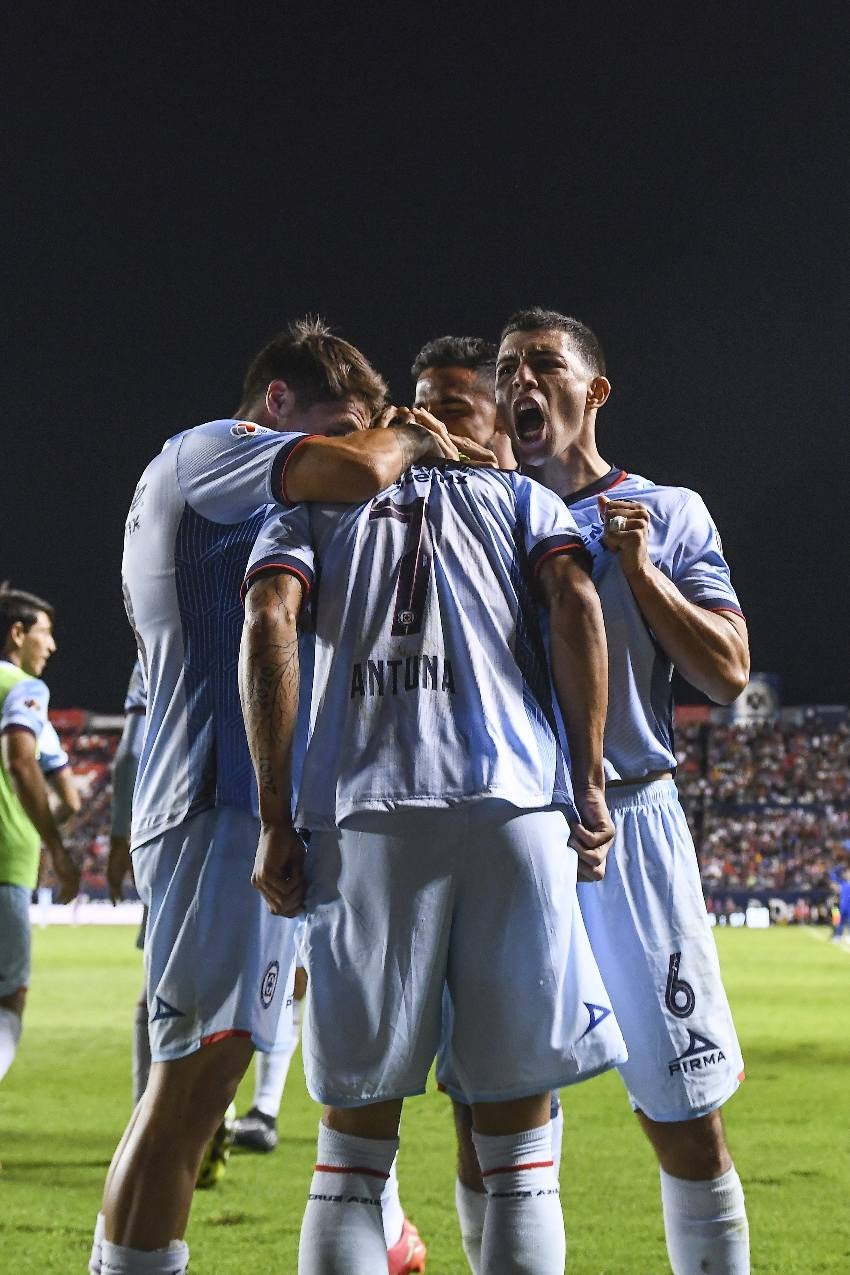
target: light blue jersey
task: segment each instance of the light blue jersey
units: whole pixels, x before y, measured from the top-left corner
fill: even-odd
[[[481,798],[500,798],[522,809],[572,804],[565,758],[558,743],[547,659],[534,581],[543,562],[552,554],[585,550],[575,522],[560,500],[541,486],[519,475],[449,466],[413,468],[371,503],[356,508],[310,505],[270,516],[252,552],[246,581],[275,568],[297,575],[310,595],[315,648],[311,703],[312,729],[298,795],[296,822],[309,829],[332,828],[354,812],[415,806],[444,807]]]
[[[237,667],[242,621],[239,590],[252,545],[273,503],[285,503],[285,467],[306,434],[277,433],[254,424],[229,419],[210,422],[175,436],[142,473],[126,521],[123,572],[125,603],[136,636],[148,691],[146,733],[133,800],[132,842],[135,849],[196,813],[215,806],[230,806],[256,813],[255,787],[238,698]]]
[[[124,701],[124,713],[145,713],[147,708],[147,689],[144,670],[140,657],[138,655],[133,666]]]
[[[658,486],[644,478],[613,467],[608,474],[565,500],[594,558],[593,576],[602,605],[609,649],[609,703],[605,737],[605,766],[607,779],[638,779],[650,773],[677,768],[672,733],[672,664],[646,623],[616,558],[602,543],[603,526],[597,499],[599,494],[640,503],[650,510],[648,554],[653,564],[673,581],[687,600],[706,609],[741,613],[717,530],[700,496],[685,488]]]
[[[43,728],[38,740],[39,761],[42,771],[45,776],[55,773],[69,765],[69,756],[62,746],[60,739],[53,724],[48,720]]]

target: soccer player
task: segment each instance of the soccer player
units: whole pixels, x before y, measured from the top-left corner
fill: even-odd
[[[236,676],[241,618],[239,590],[251,546],[270,506],[318,498],[342,501],[370,498],[419,456],[459,454],[443,427],[410,419],[394,428],[366,430],[385,397],[385,384],[359,351],[314,320],[293,324],[260,352],[249,368],[237,414],[178,434],[146,468],[137,486],[126,522],[123,573],[126,604],[146,673],[148,693],[145,740],[132,805],[133,874],[148,915],[145,961],[152,1063],[148,1085],[112,1160],[93,1246],[91,1269],[112,1272],[182,1272],[189,1259],[184,1233],[202,1150],[222,1119],[255,1047],[270,1049],[287,989],[282,984],[292,961],[292,923],[269,915],[250,885],[250,869],[257,838],[255,787],[239,709]]]
[[[611,393],[599,341],[583,323],[550,310],[532,309],[513,315],[503,330],[496,371],[496,399],[502,427],[510,431],[520,467],[560,496],[591,547],[609,649],[609,710],[605,734],[606,799],[617,831],[605,878],[598,888],[579,890],[588,933],[628,1047],[629,1059],[620,1069],[633,1106],[658,1158],[667,1246],[674,1275],[710,1270],[718,1275],[742,1275],[749,1270],[748,1226],[742,1187],[728,1151],[720,1110],[742,1080],[743,1064],[703,900],[695,851],[672,778],[676,762],[672,736],[672,668],[717,703],[730,703],[747,684],[749,665],[747,630],[715,527],[701,498],[691,490],[660,485],[608,463],[597,450],[596,415]]]
[[[306,506],[270,519],[251,553],[240,676],[243,705],[259,788],[263,827],[253,878],[275,914],[294,915],[305,897],[305,854],[291,816],[291,769],[300,677],[296,620],[303,596],[312,594],[310,624],[315,633],[311,733],[298,789],[296,825],[310,831],[308,909],[302,946],[311,986],[302,1047],[310,1093],[326,1105],[300,1243],[300,1275],[367,1274],[382,1269],[384,1246],[378,1198],[395,1156],[403,1097],[421,1093],[441,1036],[442,998],[448,992],[454,1025],[446,1047],[472,1105],[475,1143],[489,1190],[482,1257],[484,1271],[562,1272],[565,1238],[550,1145],[549,1090],[569,1081],[586,1050],[600,1071],[625,1054],[583,931],[575,893],[577,858],[568,848],[567,811],[573,811],[572,840],[593,879],[601,875],[611,830],[601,793],[606,661],[600,609],[573,519],[546,490],[518,476],[452,465],[412,468],[382,496],[353,511]],[[569,736],[576,815],[552,714],[551,685],[537,607],[538,595],[550,616],[551,670]],[[565,996],[572,960],[584,963],[580,995]],[[506,1008],[506,987],[522,988],[518,1003]]]
[[[497,346],[483,338],[444,336],[428,342],[416,356],[411,371],[415,387],[415,406],[427,411],[444,423],[453,435],[471,439],[491,449],[497,457],[499,469],[509,471],[517,468],[508,434],[498,426],[493,391]]]
[[[0,1079],[10,1070],[20,1037],[30,971],[31,945],[29,909],[32,892],[36,888],[42,842],[49,852],[60,888],[59,901],[67,904],[77,895],[80,874],[64,844],[49,802],[49,794],[40,760],[42,738],[46,741],[44,760],[50,774],[63,771],[68,761],[48,720],[49,689],[40,678],[47,661],[57,648],[53,634],[53,608],[39,597],[4,585],[0,589],[0,789]]]

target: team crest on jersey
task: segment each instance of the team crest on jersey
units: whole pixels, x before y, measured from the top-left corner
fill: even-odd
[[[268,1008],[273,1000],[279,975],[279,961],[273,960],[268,965],[261,981],[260,990],[260,996],[261,1002],[264,1008]]]
[[[725,1061],[725,1055],[720,1047],[707,1037],[696,1033],[688,1028],[689,1041],[685,1050],[676,1058],[668,1063],[668,1069],[671,1076],[677,1073],[687,1074],[706,1070]]]
[[[263,432],[272,432],[265,428],[255,423],[247,422],[240,422],[231,426],[230,432],[233,437],[244,437]]]

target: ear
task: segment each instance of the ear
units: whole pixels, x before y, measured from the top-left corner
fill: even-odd
[[[605,377],[600,375],[595,377],[589,384],[587,394],[587,406],[590,408],[599,408],[604,405],[610,395],[611,389],[610,383]]]
[[[23,622],[18,620],[11,625],[8,631],[7,648],[18,649],[22,644],[25,635],[25,631]]]
[[[281,379],[271,381],[266,391],[265,408],[271,418],[278,423],[285,423],[292,414],[295,404],[295,395],[285,381]]]

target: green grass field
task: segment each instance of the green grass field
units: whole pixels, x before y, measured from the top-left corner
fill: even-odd
[[[721,957],[747,1063],[748,1080],[727,1110],[729,1138],[748,1198],[754,1269],[760,1275],[808,1275],[850,1271],[850,951],[827,943],[825,931],[771,929],[765,932],[719,931]],[[132,1009],[141,981],[140,957],[126,928],[56,928],[34,933],[35,968],[19,1057],[0,1090],[0,1269],[15,1272],[84,1272],[105,1170],[129,1112],[129,1069]],[[561,1180],[568,1231],[568,1269],[575,1275],[664,1275],[668,1270],[662,1233],[657,1172],[615,1074],[565,1092],[565,1146]],[[294,1272],[300,1219],[313,1161],[318,1111],[307,1097],[297,1055],[280,1119],[281,1145],[272,1156],[233,1155],[226,1178],[215,1190],[197,1195],[188,1234],[193,1275]],[[428,1275],[462,1275],[466,1271],[453,1208],[453,1135],[448,1104],[435,1091],[408,1104],[403,1123],[400,1171],[403,1203],[429,1245]],[[250,1104],[250,1076],[239,1099],[240,1112]]]

